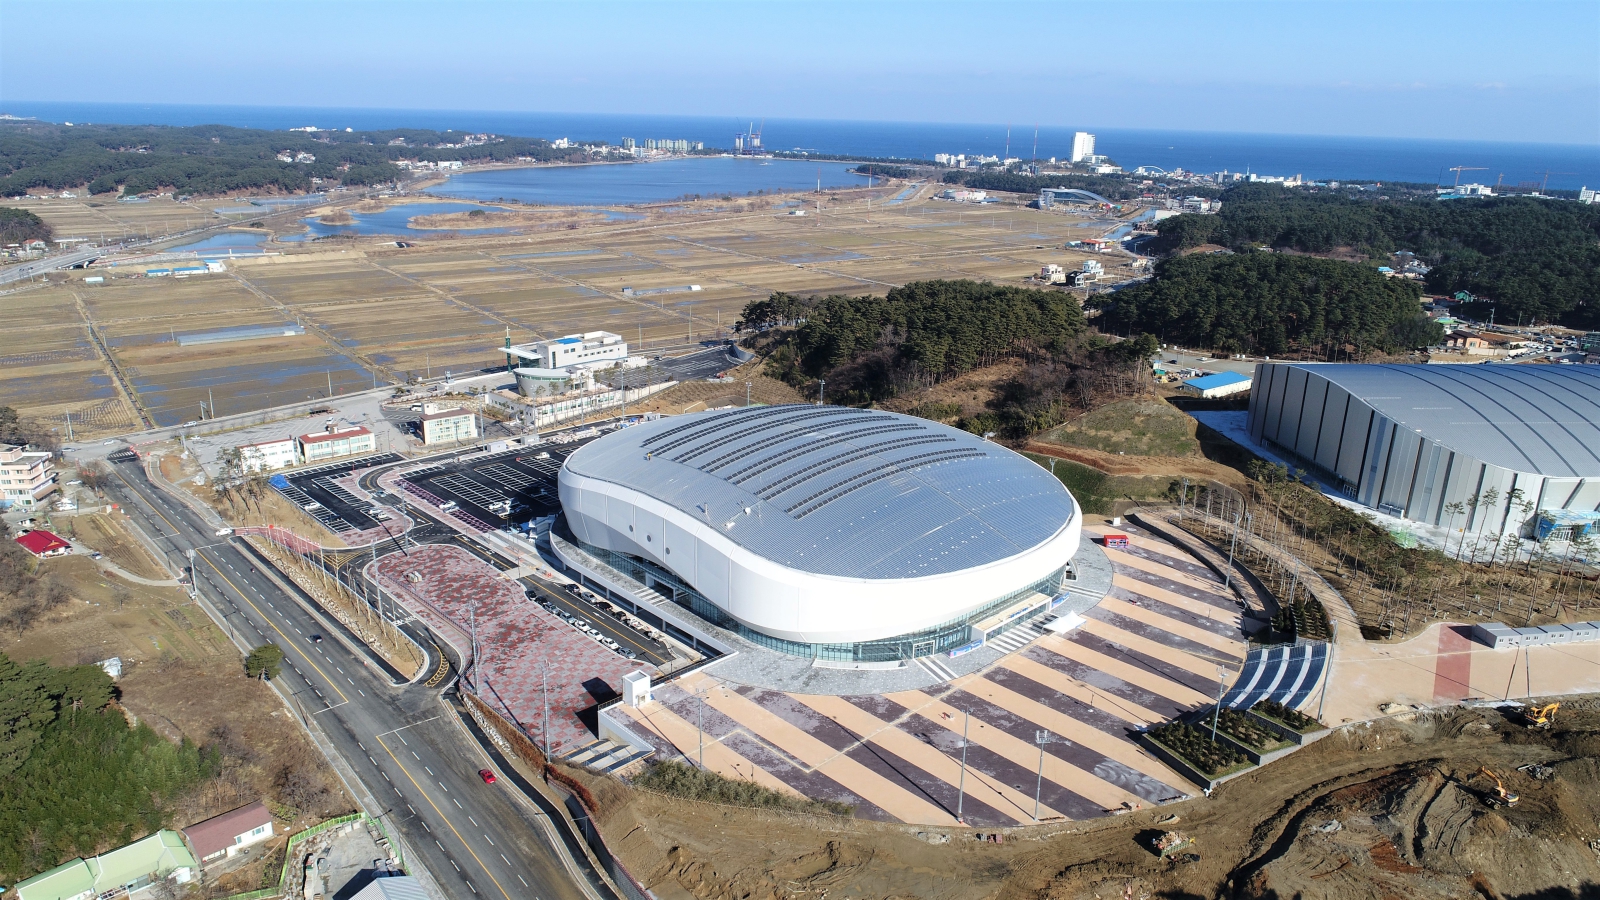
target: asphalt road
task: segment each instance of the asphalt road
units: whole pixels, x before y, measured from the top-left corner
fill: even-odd
[[[89,261],[113,252],[119,248],[93,248],[42,258],[0,271],[0,285],[22,280]]]
[[[487,897],[585,900],[589,897],[566,866],[562,852],[551,846],[541,811],[507,784],[502,771],[463,731],[438,688],[395,684],[332,619],[322,620],[277,584],[265,565],[230,539],[217,537],[197,514],[152,486],[137,462],[117,463],[109,491],[176,565],[194,548],[199,589],[245,644],[278,643],[286,657],[279,684],[291,694],[300,715],[313,718],[412,852],[406,861],[409,869],[426,868],[449,900]],[[487,767],[502,775],[499,784],[485,785],[477,773]]]

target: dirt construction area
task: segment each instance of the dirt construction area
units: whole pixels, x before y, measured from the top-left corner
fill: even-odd
[[[1600,700],[1568,702],[1550,731],[1528,730],[1514,709],[1459,708],[1434,714],[1413,714],[1345,728],[1310,747],[1217,788],[1212,796],[1088,823],[1009,829],[992,837],[986,829],[936,829],[741,809],[641,792],[592,776],[605,838],[633,874],[662,900],[757,898],[945,898],[949,900],[1190,897],[1289,898],[1589,897],[1600,881]],[[1176,830],[1194,841],[1163,859],[1151,847],[1156,836]],[[1481,768],[1495,771],[1520,801],[1509,807],[1496,799],[1496,784]]]

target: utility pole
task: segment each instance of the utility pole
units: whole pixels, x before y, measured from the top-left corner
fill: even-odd
[[[543,708],[542,735],[544,739],[544,750],[547,760],[550,754],[550,741],[548,732],[549,720],[548,675],[548,668],[544,666],[541,670],[541,676],[543,699]]]
[[[819,379],[819,405],[823,405],[825,402],[825,387],[826,383],[825,379]]]

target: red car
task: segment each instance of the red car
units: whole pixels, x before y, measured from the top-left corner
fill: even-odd
[[[490,769],[479,769],[478,774],[485,784],[492,784],[496,782],[496,776]]]

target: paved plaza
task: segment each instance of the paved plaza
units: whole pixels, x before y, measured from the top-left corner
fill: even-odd
[[[1105,551],[1114,571],[1108,596],[1084,614],[1085,623],[1064,635],[1044,634],[978,672],[926,689],[862,696],[830,696],[777,691],[719,680],[714,666],[657,688],[654,702],[636,710],[619,705],[607,712],[613,720],[656,747],[659,758],[683,757],[731,777],[750,779],[779,791],[851,803],[864,818],[950,826],[959,811],[970,826],[1001,826],[1032,822],[1037,789],[1040,819],[1086,819],[1188,797],[1191,784],[1138,746],[1136,730],[1207,704],[1234,678],[1245,657],[1239,606],[1212,572],[1179,549],[1156,538],[1128,530],[1131,547]],[[1050,732],[1041,770],[1036,733]],[[1085,539],[1099,539],[1107,529],[1085,526]],[[965,779],[961,766],[963,730],[967,735]]]
[[[623,659],[548,613],[526,597],[520,585],[462,548],[445,545],[427,545],[380,557],[377,567],[385,589],[431,625],[449,624],[439,631],[456,635],[461,650],[468,650],[475,624],[479,659],[476,671],[468,671],[479,687],[478,695],[542,746],[547,745],[543,721],[548,700],[548,743],[555,756],[594,741],[592,729],[579,715],[621,690],[621,676],[640,667],[638,663]],[[413,572],[421,581],[407,579]]]

